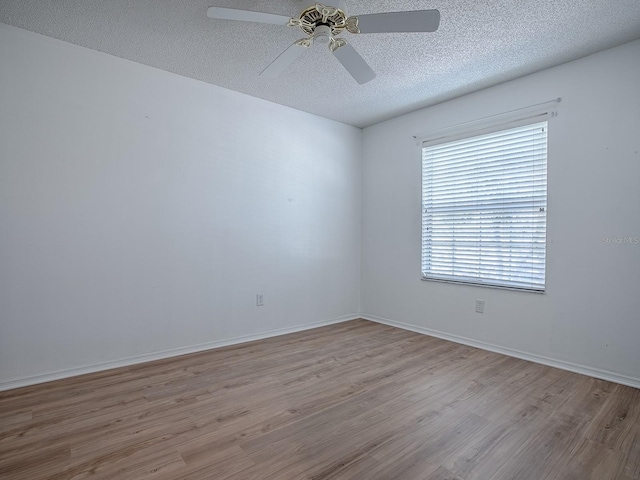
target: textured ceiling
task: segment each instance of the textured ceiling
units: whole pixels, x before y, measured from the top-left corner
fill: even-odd
[[[259,78],[258,73],[294,41],[304,36],[299,29],[272,25],[208,19],[205,11],[210,5],[253,10],[295,16],[313,1],[281,0],[0,0],[0,22],[19,27],[76,44],[357,126],[364,127],[395,116],[630,41],[640,37],[640,0],[382,0],[378,1],[348,0],[348,13],[353,15],[379,12],[437,8],[441,13],[440,29],[434,33],[344,35],[369,63],[378,77],[365,85],[358,85],[324,46],[316,45],[277,79]]]

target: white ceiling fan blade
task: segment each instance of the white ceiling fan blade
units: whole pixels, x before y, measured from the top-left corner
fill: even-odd
[[[434,9],[432,10],[427,10],[396,12],[362,15],[357,16],[360,33],[393,33],[416,32],[433,32],[438,29],[440,21],[440,12]]]
[[[282,53],[268,66],[260,73],[260,76],[270,78],[274,78],[278,76],[309,48],[311,44],[308,38],[307,39],[299,40],[290,46]]]
[[[253,11],[235,9],[211,6],[207,11],[207,16],[211,18],[252,22],[273,24],[286,26],[288,23],[291,17],[280,15],[266,13]]]
[[[338,8],[344,12],[347,12],[347,9],[346,0],[339,0],[338,7],[336,8]]]
[[[333,51],[334,55],[351,75],[359,84],[363,84],[374,79],[376,75],[375,73],[355,49],[348,43],[344,41],[344,45],[339,47]]]

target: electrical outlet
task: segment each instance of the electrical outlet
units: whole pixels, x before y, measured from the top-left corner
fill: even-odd
[[[256,295],[256,306],[263,306],[264,304],[264,295],[260,293]]]
[[[484,313],[484,311],[485,301],[481,299],[476,299],[475,304],[475,311],[478,313]]]

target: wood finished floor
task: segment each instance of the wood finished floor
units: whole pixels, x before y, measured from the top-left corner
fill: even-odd
[[[216,479],[268,479],[535,480],[640,479],[640,390],[373,323],[359,320],[221,349],[92,374],[0,393],[0,479]]]

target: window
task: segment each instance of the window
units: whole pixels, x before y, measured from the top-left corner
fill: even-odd
[[[423,143],[422,154],[422,277],[426,279],[511,288],[542,292],[545,287],[546,227],[547,195],[547,124],[546,115],[464,137],[452,137]]]

